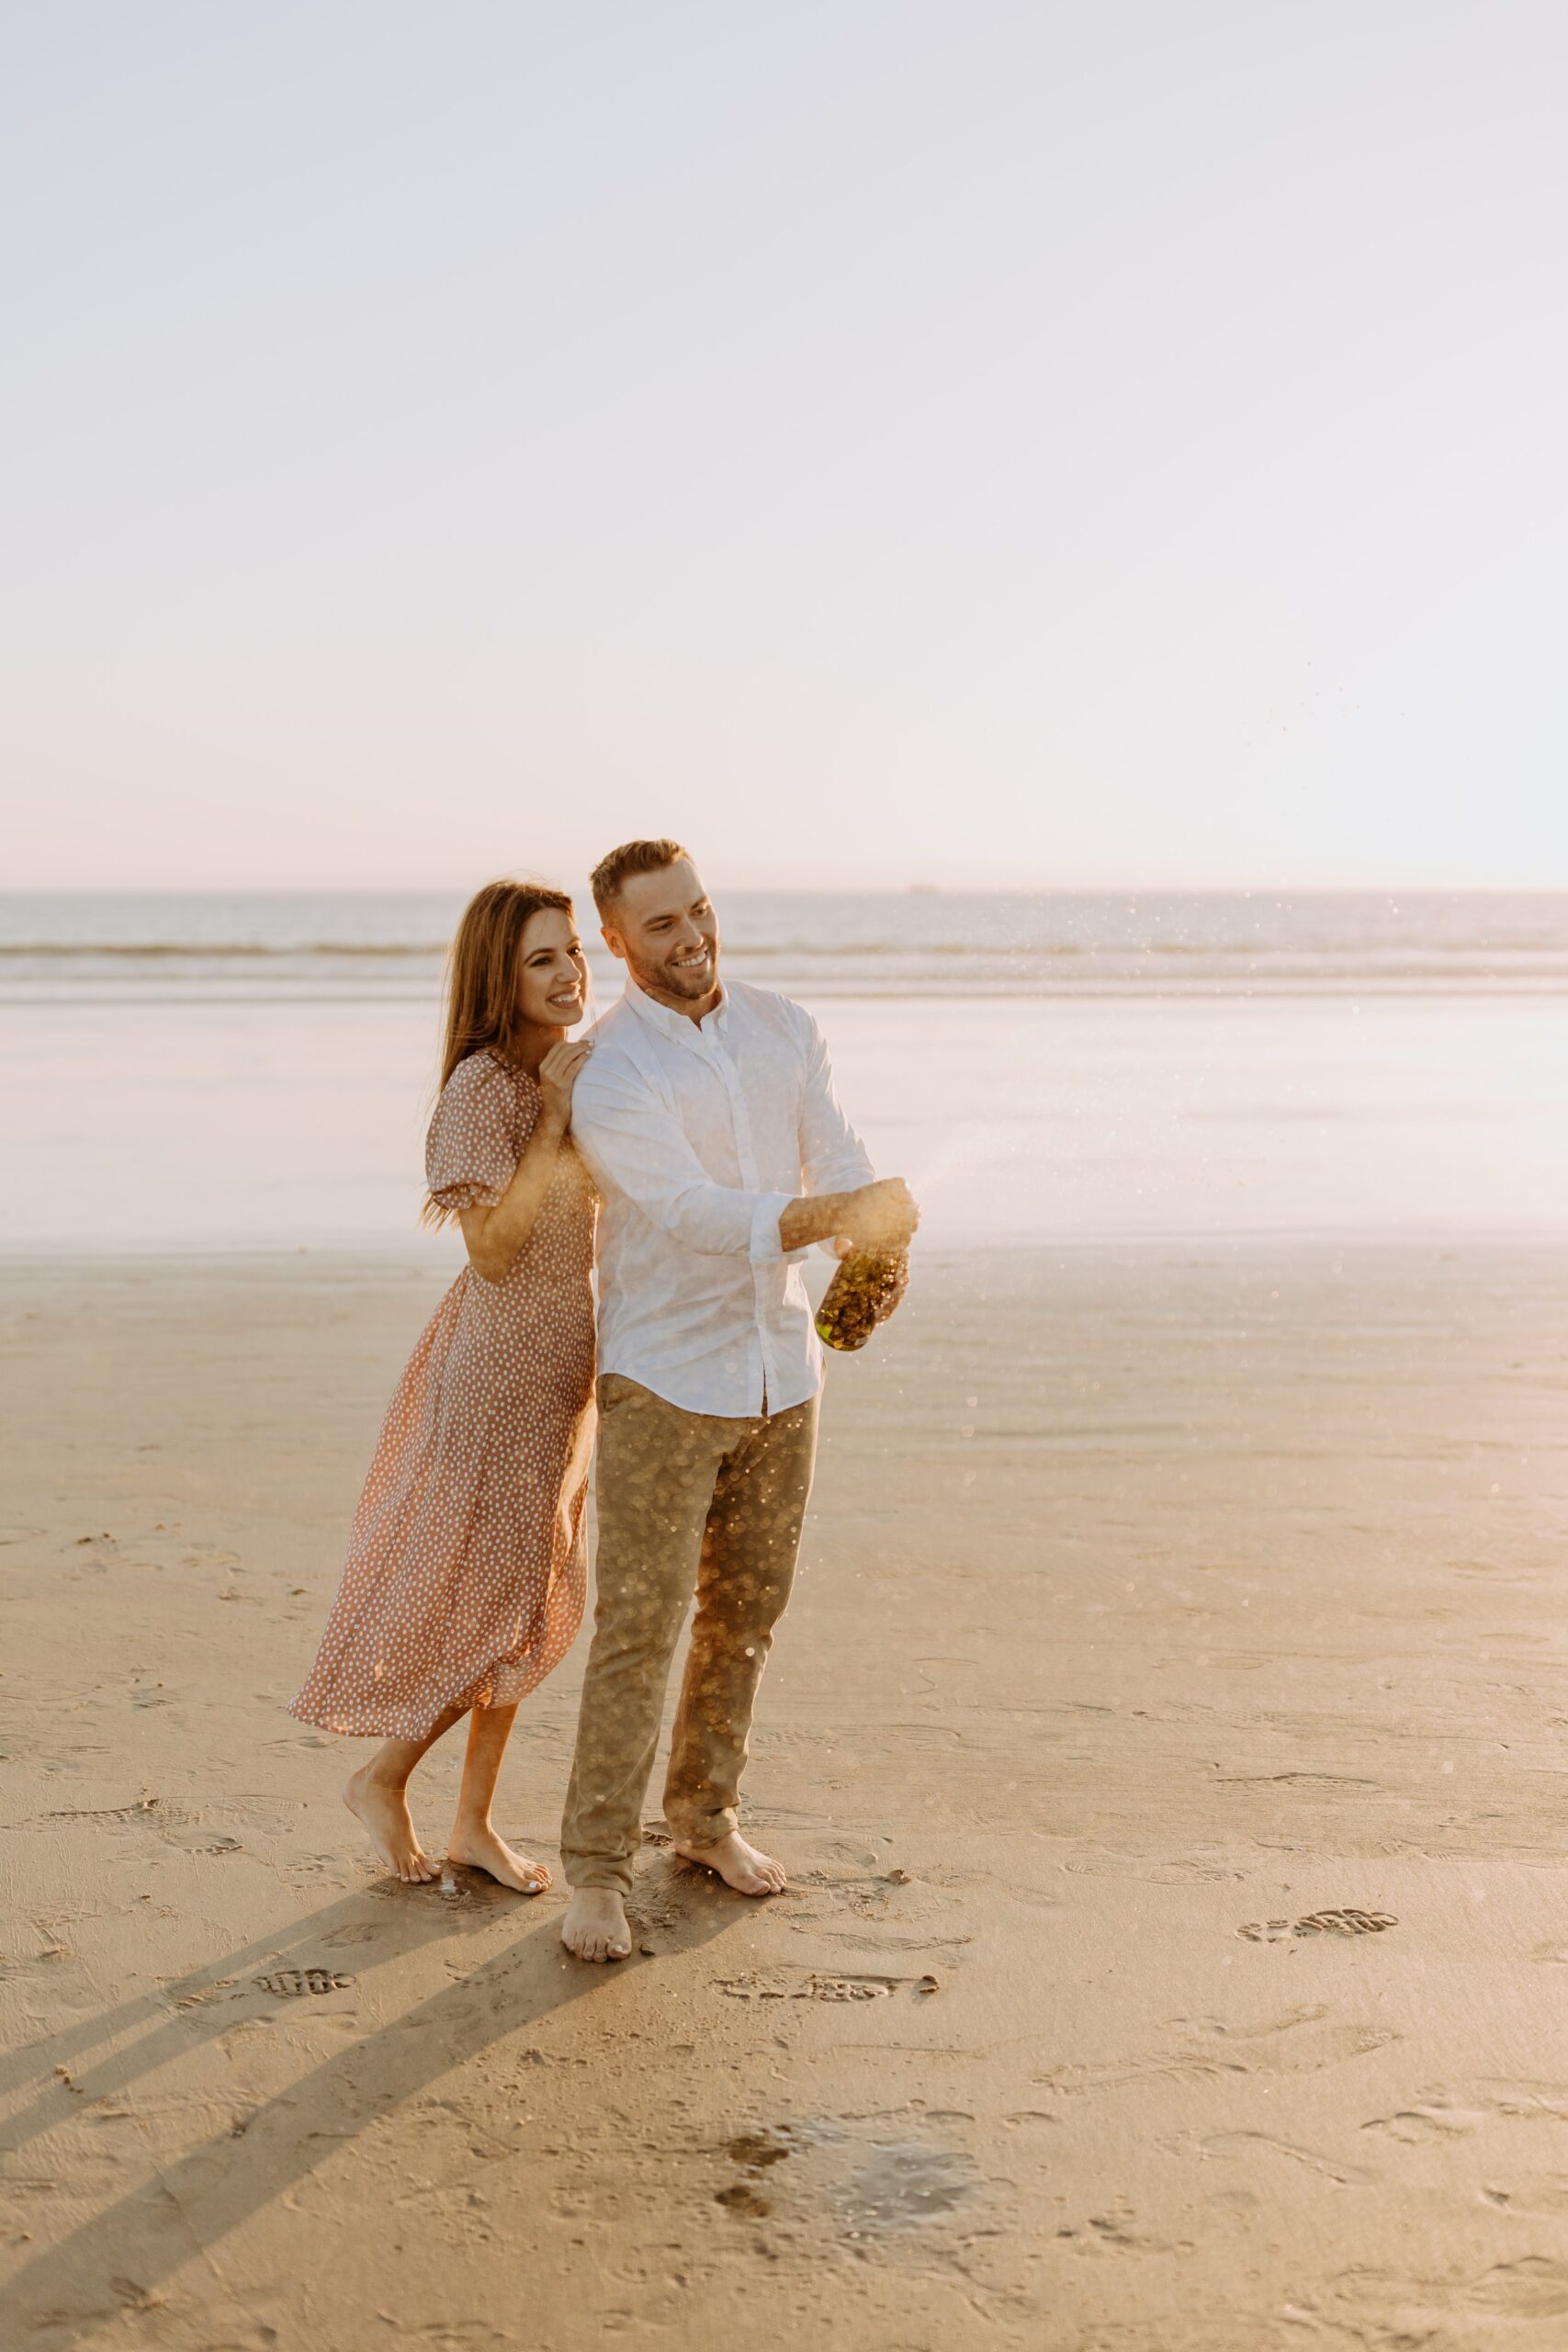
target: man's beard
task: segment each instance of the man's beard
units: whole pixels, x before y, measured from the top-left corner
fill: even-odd
[[[669,965],[631,967],[633,977],[645,992],[659,991],[690,1001],[696,1001],[712,993],[717,984],[718,953],[715,946],[702,966],[681,969]]]

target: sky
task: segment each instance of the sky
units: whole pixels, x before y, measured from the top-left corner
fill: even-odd
[[[0,392],[0,777],[10,888],[464,888],[503,869],[577,877],[630,834],[676,833],[733,887],[1568,886],[1562,582],[1568,532],[1568,318],[1561,266],[1568,219],[1568,9],[1547,0],[791,0],[787,7],[691,0],[54,0],[7,12],[0,37],[0,283],[10,355]]]

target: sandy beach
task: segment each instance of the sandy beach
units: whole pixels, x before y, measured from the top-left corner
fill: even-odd
[[[1293,1246],[1058,1250],[925,1261],[908,1306],[866,1357],[836,1364],[803,1577],[766,1682],[748,1786],[750,1825],[792,1864],[793,1891],[758,1907],[646,1849],[629,1964],[594,1971],[561,1953],[558,1890],[530,1905],[467,1872],[416,1892],[382,1878],[336,1795],[356,1746],[304,1730],[285,1716],[334,1584],[344,1527],[389,1384],[443,1278],[404,1258],[64,1261],[4,1273],[6,1500],[5,2340],[47,2352],[99,2342],[184,2352],[594,2344],[1247,2352],[1306,2344],[1461,2347],[1553,2341],[1568,2324],[1568,1883],[1562,1794],[1567,1703],[1555,1574],[1565,1488],[1568,1261],[1538,1249]],[[582,1645],[524,1712],[503,1781],[503,1826],[552,1861]],[[456,1752],[426,1774],[419,1818],[436,1836],[450,1813]]]

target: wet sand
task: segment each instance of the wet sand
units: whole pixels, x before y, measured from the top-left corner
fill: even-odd
[[[748,1786],[750,1827],[793,1865],[794,1891],[760,1907],[648,1850],[637,1883],[637,1956],[606,1972],[560,1952],[558,1891],[530,1904],[468,1872],[412,1891],[380,1875],[336,1792],[363,1747],[304,1729],[283,1713],[310,1656],[381,1408],[442,1277],[406,1261],[292,1258],[58,1263],[3,1272],[6,1582],[4,2240],[6,2346],[227,2352],[600,2346],[1268,2352],[1271,2346],[1512,2346],[1568,2335],[1568,1692],[1562,1623],[1568,1260],[1561,1251],[1249,1244],[927,1260],[906,1311],[863,1358],[835,1365],[804,1575],[768,1673]],[[552,1862],[583,1643],[525,1711],[503,1781],[502,1826]],[[449,1820],[457,1750],[426,1772],[417,1817],[436,1839]]]

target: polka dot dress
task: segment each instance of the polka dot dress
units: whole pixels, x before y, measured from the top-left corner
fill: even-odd
[[[583,1522],[593,1429],[594,1325],[591,1283],[596,1199],[590,1178],[568,1142],[526,1245],[506,1278],[495,1283],[465,1268],[420,1339],[389,1408],[355,1521],[343,1577],[313,1668],[289,1713],[336,1733],[418,1739],[453,1705],[509,1704],[533,1690],[565,1655],[581,1625],[587,1585]],[[487,1049],[458,1064],[439,1098],[427,1140],[426,1170],[432,1195],[451,1210],[497,1204],[511,1180],[541,1104],[536,1081]]]

